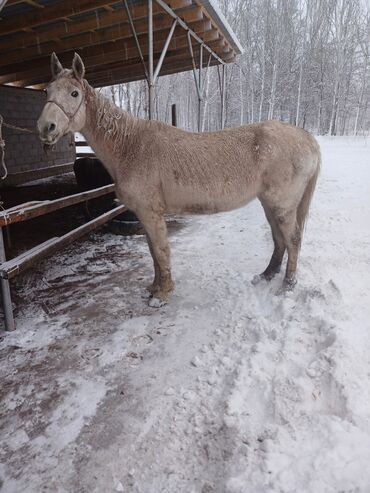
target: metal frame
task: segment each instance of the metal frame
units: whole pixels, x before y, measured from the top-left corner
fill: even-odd
[[[224,129],[225,125],[225,104],[226,82],[226,65],[222,65],[222,74],[220,74],[220,68],[218,65],[218,72],[219,86],[221,101],[221,129]]]
[[[176,27],[180,26],[187,31],[189,51],[191,57],[195,84],[198,96],[198,131],[201,132],[201,127],[202,109],[204,98],[205,83],[212,57],[216,60],[224,67],[226,63],[194,32],[188,26],[163,0],[148,0],[148,64],[146,64],[143,55],[140,44],[127,0],[123,0],[124,5],[138,51],[140,59],[144,69],[144,73],[148,84],[148,112],[149,120],[152,120],[154,116],[154,99],[156,83]],[[154,69],[153,36],[153,1],[154,1],[167,13],[171,16],[174,20],[165,42],[156,67]],[[200,46],[199,66],[198,68],[195,60],[192,41],[194,39]],[[203,52],[204,48],[209,53],[209,57],[204,78],[202,78],[203,60]],[[223,129],[224,100],[224,96],[221,96],[221,103],[222,107],[221,114],[221,126]],[[221,87],[220,81],[220,93],[224,95],[224,85]]]
[[[148,110],[150,120],[153,120],[154,99],[155,85],[164,61],[167,51],[175,30],[178,24],[178,20],[176,17],[172,24],[164,45],[159,59],[155,68],[154,67],[153,38],[153,0],[148,0],[148,66],[146,65],[138,38],[136,30],[127,0],[123,0],[124,5],[138,51],[140,59],[144,69],[144,73],[148,84],[149,98]]]
[[[0,279],[1,295],[4,312],[5,322],[5,331],[11,331],[15,330],[15,326],[9,280],[31,266],[39,260],[45,258],[46,255],[51,254],[85,234],[93,230],[127,210],[125,206],[121,205],[76,228],[62,236],[50,239],[13,259],[8,261],[6,259],[3,235],[3,228],[8,225],[44,215],[48,213],[98,197],[114,192],[116,185],[110,184],[99,188],[49,201],[32,202],[19,205],[1,212],[0,215]]]

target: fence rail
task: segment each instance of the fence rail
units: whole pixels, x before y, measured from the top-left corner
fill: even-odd
[[[115,184],[111,184],[96,189],[87,191],[53,200],[47,201],[35,201],[22,204],[0,212],[0,283],[5,322],[5,330],[10,331],[14,330],[15,326],[9,280],[33,265],[38,261],[53,253],[89,232],[90,232],[127,210],[126,206],[120,205],[71,231],[62,236],[53,238],[46,241],[12,259],[7,261],[5,251],[3,236],[3,227],[20,222],[48,214],[48,213],[115,192]]]

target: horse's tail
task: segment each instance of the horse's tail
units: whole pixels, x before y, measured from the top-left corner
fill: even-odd
[[[319,151],[317,163],[317,167],[314,174],[310,179],[305,190],[297,210],[297,221],[301,232],[303,232],[307,218],[311,201],[314,193],[321,166],[321,156]]]

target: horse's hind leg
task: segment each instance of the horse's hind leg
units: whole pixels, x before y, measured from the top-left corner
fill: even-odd
[[[270,225],[274,244],[274,250],[272,256],[268,265],[264,272],[259,276],[269,281],[280,271],[282,262],[286,248],[284,238],[282,232],[280,231],[279,224],[273,213],[272,209],[265,203],[261,202],[265,212],[266,217]]]
[[[297,210],[280,212],[276,216],[280,231],[281,231],[288,253],[288,258],[286,272],[283,284],[283,288],[286,290],[292,289],[296,283],[296,272],[299,252],[301,244],[301,229],[297,222]]]

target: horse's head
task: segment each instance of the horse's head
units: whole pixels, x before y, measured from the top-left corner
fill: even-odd
[[[47,101],[39,118],[37,124],[40,138],[43,143],[47,145],[53,145],[63,136],[70,131],[74,132],[79,131],[83,128],[86,119],[85,86],[84,76],[85,70],[84,65],[79,55],[75,53],[71,69],[64,69],[54,52],[51,57],[51,64],[52,80],[46,89],[47,97]]]

